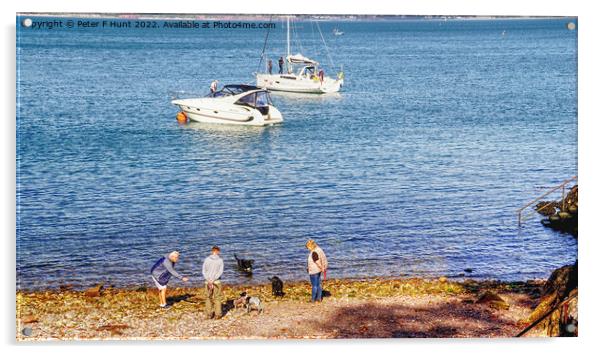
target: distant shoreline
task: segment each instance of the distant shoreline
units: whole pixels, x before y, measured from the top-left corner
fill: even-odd
[[[17,13],[17,17],[25,17],[70,18],[98,18],[131,20],[135,19],[146,20],[225,20],[260,21],[277,21],[284,20],[287,15],[251,14],[178,14],[128,13],[50,13],[25,12],[21,13]],[[464,20],[506,20],[559,19],[576,20],[577,16],[519,16],[513,15],[503,16],[471,15],[352,15],[348,14],[334,15],[302,15],[290,15],[298,20],[332,21],[333,20],[344,22],[367,21],[406,21],[418,20],[431,21]]]

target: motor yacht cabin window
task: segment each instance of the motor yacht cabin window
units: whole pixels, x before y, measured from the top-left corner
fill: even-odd
[[[237,104],[243,105],[250,106],[254,108],[256,107],[255,100],[256,102],[256,95],[255,93],[251,93],[240,98],[236,103]]]
[[[262,91],[264,92],[257,92],[256,105],[258,107],[266,107],[271,104],[271,100],[269,95],[268,92]]]

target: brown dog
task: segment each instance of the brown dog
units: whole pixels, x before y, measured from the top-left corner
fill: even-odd
[[[242,292],[240,295],[240,297],[238,299],[234,300],[234,307],[235,309],[239,307],[240,306],[241,308],[245,307],[247,299],[247,295],[246,292]]]

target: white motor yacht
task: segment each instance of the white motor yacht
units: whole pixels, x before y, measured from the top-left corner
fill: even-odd
[[[278,109],[273,106],[269,93],[266,89],[248,85],[225,85],[221,90],[211,93],[205,97],[199,98],[177,99],[173,100],[172,104],[178,106],[183,114],[192,121],[204,123],[233,124],[239,125],[262,126],[271,125],[282,123],[283,119],[282,115]]]

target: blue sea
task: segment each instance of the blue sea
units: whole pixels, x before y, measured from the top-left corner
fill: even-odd
[[[567,30],[567,19],[430,20],[330,21],[293,23],[292,48],[325,64],[327,76],[345,71],[345,85],[340,95],[271,95],[284,117],[284,124],[267,128],[178,124],[170,92],[179,91],[206,93],[212,80],[228,83],[253,83],[265,41],[266,55],[274,61],[285,52],[285,27],[280,19],[266,38],[266,29],[188,29],[160,28],[25,28],[17,17],[17,286],[21,289],[54,288],[66,283],[81,288],[100,282],[122,286],[150,285],[149,269],[160,256],[174,249],[182,253],[176,268],[200,287],[202,262],[213,245],[220,245],[225,263],[225,283],[264,282],[274,274],[287,281],[306,279],[306,240],[313,237],[329,256],[329,277],[418,276],[458,276],[466,268],[474,269],[468,276],[478,279],[523,280],[547,277],[552,270],[577,259],[577,239],[545,228],[535,215],[518,227],[516,209],[577,172],[577,30]],[[237,271],[233,254],[256,260],[252,279]],[[334,37],[334,27],[345,33]]]

